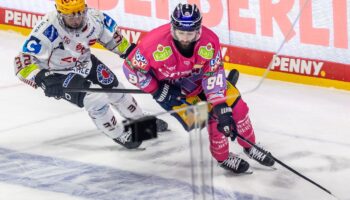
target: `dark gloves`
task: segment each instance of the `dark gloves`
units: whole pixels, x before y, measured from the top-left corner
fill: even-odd
[[[181,93],[181,89],[176,86],[172,85],[168,85],[170,84],[163,82],[161,82],[160,81],[158,90],[154,93],[152,94],[154,99],[161,105],[164,109],[169,110],[174,106],[178,106],[182,104],[181,98],[185,98],[185,96]]]
[[[35,83],[43,89],[46,96],[51,97],[61,98],[63,95],[63,87],[62,85],[63,81],[61,77],[63,75],[56,74],[49,71],[45,69],[42,69],[35,77]]]
[[[136,46],[136,44],[134,43],[130,43],[130,45],[128,49],[126,50],[124,54],[123,54],[119,56],[123,59],[126,59],[131,52]]]
[[[216,105],[213,109],[214,113],[217,117],[218,123],[217,127],[219,131],[225,135],[227,137],[231,137],[232,141],[233,139],[234,141],[237,136],[237,132],[235,123],[232,116],[232,108],[226,105],[228,104],[225,103],[224,103]]]

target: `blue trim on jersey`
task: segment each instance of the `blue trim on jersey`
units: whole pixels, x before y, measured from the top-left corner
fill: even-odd
[[[52,25],[51,25],[42,33],[52,42],[56,40],[59,34],[58,33],[57,29]]]
[[[103,12],[104,18],[104,24],[107,29],[108,30],[113,33],[115,28],[117,25],[116,21],[111,18],[111,17],[104,13]]]
[[[31,36],[25,43],[23,46],[23,47],[22,51],[25,52],[38,54],[40,52],[42,45],[40,44],[41,40],[40,40],[34,36]]]

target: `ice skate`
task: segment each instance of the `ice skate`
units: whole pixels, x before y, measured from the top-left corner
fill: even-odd
[[[143,142],[136,141],[138,142],[134,142],[130,141],[132,140],[132,134],[131,130],[127,130],[129,131],[124,132],[117,137],[113,139],[115,142],[123,146],[128,149],[134,149],[139,147],[142,143]]]
[[[230,153],[229,157],[225,160],[221,162],[219,162],[219,166],[236,174],[251,174],[253,173],[252,170],[248,169],[250,168],[249,163],[244,160],[243,159],[238,157],[238,156],[231,153]]]
[[[262,165],[269,167],[271,167],[273,166],[275,162],[273,158],[271,157],[271,153],[267,151],[260,147],[260,150],[256,148],[252,147],[248,148],[244,148],[244,153],[250,158],[256,161]]]

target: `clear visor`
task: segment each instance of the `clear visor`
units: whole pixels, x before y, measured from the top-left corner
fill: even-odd
[[[87,9],[84,9],[83,11],[75,13],[69,14],[60,14],[66,26],[70,27],[68,28],[78,29],[82,27],[85,23],[86,13],[87,13]]]

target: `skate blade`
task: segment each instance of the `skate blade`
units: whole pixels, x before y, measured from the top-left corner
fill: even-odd
[[[274,171],[278,169],[274,166],[265,166],[258,163],[260,165],[256,166],[250,166],[253,168],[257,170],[270,171]]]
[[[131,152],[135,152],[144,151],[147,149],[144,147],[139,147],[130,149],[123,147],[120,149],[118,150],[120,151]]]
[[[253,174],[253,170],[250,168],[245,172],[241,174],[248,175]]]
[[[248,169],[246,172],[240,173],[236,173],[231,171],[227,171],[227,175],[232,176],[238,177],[241,176],[249,175],[253,174],[253,170],[252,169]]]

